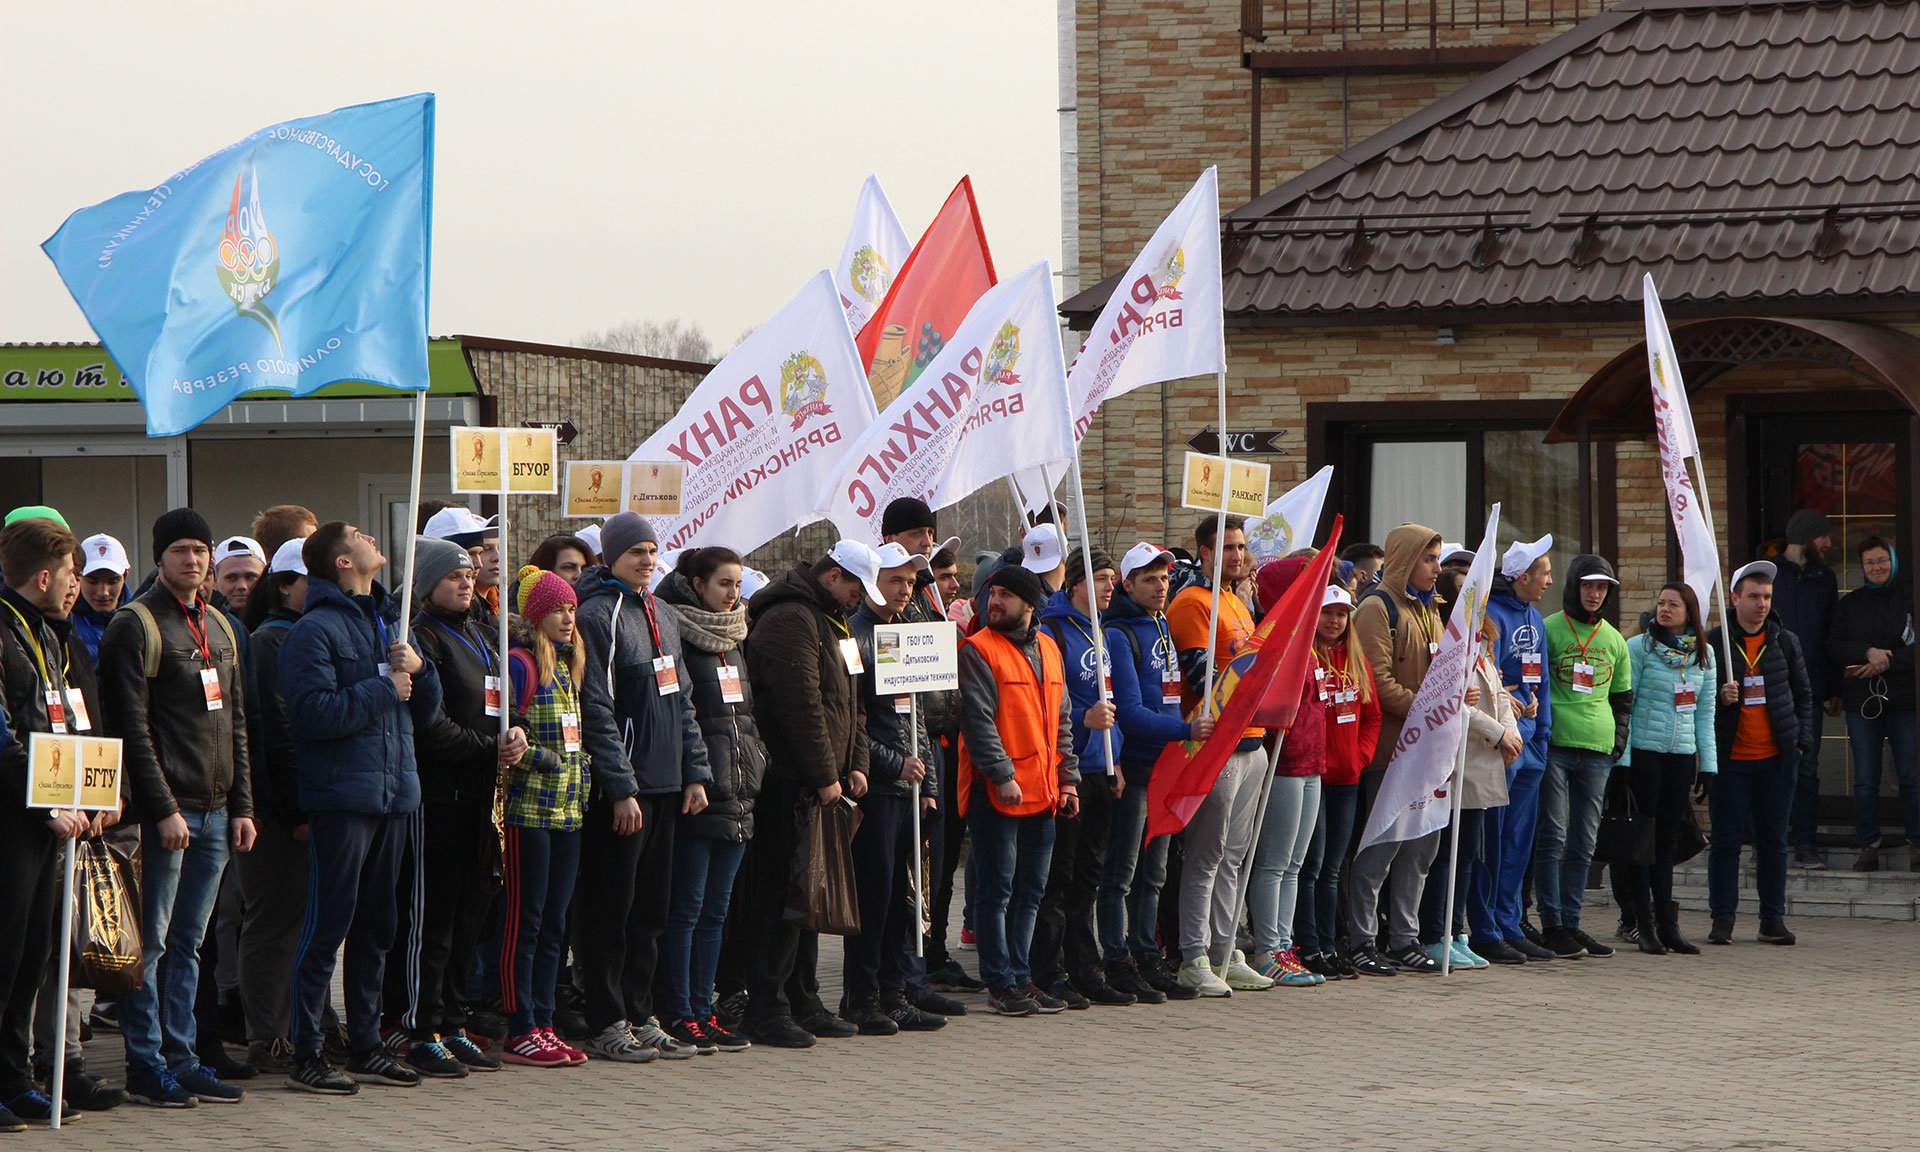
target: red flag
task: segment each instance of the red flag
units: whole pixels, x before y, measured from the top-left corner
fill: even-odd
[[[980,296],[998,282],[968,177],[962,178],[900,269],[882,303],[859,334],[857,344],[878,409],[883,412],[938,352]]]
[[[1272,607],[1245,648],[1216,680],[1215,698],[1226,702],[1218,708],[1215,732],[1205,743],[1170,742],[1157,760],[1149,783],[1147,839],[1180,831],[1210,793],[1220,773],[1263,700],[1298,701],[1311,661],[1313,635],[1343,526],[1343,518],[1336,515],[1328,541],[1278,603]]]

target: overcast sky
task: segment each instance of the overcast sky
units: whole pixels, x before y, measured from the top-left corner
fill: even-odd
[[[971,174],[996,263],[1003,276],[1041,257],[1060,262],[1056,8],[1039,0],[973,0],[961,6],[905,2],[709,3],[336,0],[317,5],[21,2],[0,17],[7,58],[0,90],[0,342],[95,339],[39,247],[73,209],[158,183],[183,166],[274,122],[422,90],[438,93],[432,331],[560,343],[630,319],[696,320],[723,350],[839,256],[861,180],[878,172],[909,234],[917,238],[960,175]]]

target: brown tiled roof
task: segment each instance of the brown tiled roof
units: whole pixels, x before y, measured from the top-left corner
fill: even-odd
[[[1225,307],[1230,319],[1253,324],[1638,317],[1641,273],[1652,271],[1670,313],[1693,316],[1790,309],[1796,313],[1910,310],[1920,303],[1920,3],[1904,0],[1851,3],[1762,3],[1749,0],[1628,0],[1231,213],[1225,223]],[[1064,314],[1097,310],[1106,293],[1095,287],[1062,307]]]

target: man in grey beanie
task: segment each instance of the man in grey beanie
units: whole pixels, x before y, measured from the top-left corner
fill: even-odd
[[[473,564],[469,550],[450,540],[422,536],[416,538],[412,585],[415,606],[425,603],[430,597],[433,590],[445,577],[462,568],[472,568]]]
[[[1789,517],[1785,530],[1785,547],[1773,558],[1776,568],[1772,609],[1786,629],[1794,633],[1807,655],[1807,670],[1815,703],[1813,747],[1818,748],[1826,710],[1820,707],[1839,693],[1830,679],[1826,650],[1830,619],[1839,596],[1837,575],[1823,562],[1833,546],[1830,523],[1825,514],[1813,508],[1800,508]],[[1815,845],[1818,791],[1818,753],[1798,756],[1789,819],[1789,840],[1793,866],[1820,870],[1826,866]]]

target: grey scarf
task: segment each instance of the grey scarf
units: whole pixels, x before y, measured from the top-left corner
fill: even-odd
[[[670,605],[680,618],[683,641],[711,653],[724,653],[737,648],[747,635],[746,603],[742,600],[730,612],[714,613],[690,605],[675,603]]]

